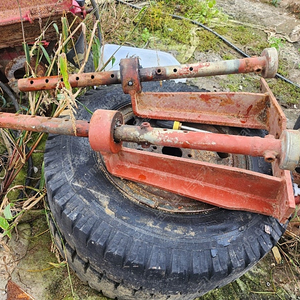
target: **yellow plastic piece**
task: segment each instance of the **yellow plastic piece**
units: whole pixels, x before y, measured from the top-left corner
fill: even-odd
[[[173,125],[173,129],[176,130],[180,130],[181,129],[181,125],[182,125],[180,122],[176,121],[174,121]]]

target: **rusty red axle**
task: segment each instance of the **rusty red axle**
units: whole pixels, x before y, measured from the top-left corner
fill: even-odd
[[[57,134],[66,135],[75,135],[81,137],[88,137],[89,123],[86,121],[77,120],[74,122],[68,119],[60,118],[56,118],[33,116],[17,114],[6,113],[0,112],[0,128],[8,128],[16,130],[23,130],[37,132],[41,132]]]
[[[138,68],[140,81],[158,81],[163,80],[206,76],[232,74],[239,73],[249,73],[251,72],[262,73],[263,77],[267,78],[274,77],[277,71],[278,60],[277,56],[277,52],[275,48],[270,48],[263,51],[261,57],[256,57],[232,60],[191,64],[176,66],[167,66],[148,68]],[[122,74],[118,71],[113,71],[111,72],[100,72],[80,74],[73,74],[69,76],[69,82],[72,87],[79,87],[103,85],[121,83],[122,79]],[[18,87],[20,91],[25,91],[47,90],[59,88],[64,86],[63,80],[61,76],[51,76],[47,77],[20,79],[18,82]],[[131,86],[135,84],[130,80],[122,83]]]
[[[230,135],[226,134],[210,133],[210,134],[199,132],[185,131],[155,128],[152,128],[149,123],[144,123],[140,126],[135,126],[125,125],[115,128],[114,133],[114,140],[121,142],[122,141],[133,142],[143,144],[165,146],[183,148],[188,148],[198,150],[202,150],[218,152],[230,153],[264,157],[269,162],[271,162],[281,155],[281,140],[270,137],[263,138],[257,137],[250,137]],[[106,112],[97,110],[94,114],[103,114]]]
[[[92,148],[96,151],[103,152],[111,151],[115,153],[120,151],[121,142],[133,142],[144,145],[154,145],[201,150],[258,156],[264,157],[266,161],[271,162],[286,156],[288,139],[293,138],[291,135],[294,131],[285,131],[281,139],[276,139],[272,136],[267,136],[266,138],[238,136],[225,134],[209,133],[165,129],[159,128],[152,128],[150,124],[145,122],[140,126],[122,125],[122,116],[116,111],[98,110],[94,113],[91,125],[88,121],[80,120],[73,121],[65,118],[54,118],[4,113],[0,113],[0,127],[18,130],[23,130],[75,136],[82,137],[89,137]],[[280,163],[283,168],[294,169],[299,159],[300,153],[293,151],[297,157],[294,164],[288,168]],[[106,139],[99,133],[109,127],[110,136]],[[112,114],[114,115],[105,126],[102,120],[106,120],[106,116]],[[300,139],[299,134],[297,134],[295,139]]]

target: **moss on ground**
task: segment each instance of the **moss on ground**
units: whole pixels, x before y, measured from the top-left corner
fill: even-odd
[[[247,47],[246,50],[247,54],[251,56],[260,54],[264,48],[266,48],[270,46],[267,40],[267,34],[260,30],[255,28],[249,27],[245,25],[230,25],[230,21],[227,25],[221,27],[219,26],[215,27],[216,32],[217,32],[225,37],[235,45],[241,48]]]
[[[106,41],[120,44],[125,43],[137,47],[144,47],[177,53],[176,58],[182,63],[193,63],[196,61],[193,56],[193,52],[212,52],[219,53],[223,59],[231,59],[240,58],[242,57],[215,35],[208,31],[185,20],[175,20],[169,15],[174,13],[187,17],[193,16],[187,13],[189,5],[190,7],[193,0],[185,2],[177,1],[176,5],[171,0],[164,3],[160,0],[148,8],[141,12],[129,7],[123,5],[113,6],[103,13],[103,19],[109,19],[113,21],[103,24],[103,29]],[[247,23],[238,24],[229,20],[227,16],[219,12],[213,12],[214,8],[213,2],[211,2],[211,12],[204,21],[210,25],[216,32],[224,37],[251,56],[260,55],[263,49],[274,45],[274,41],[268,41],[268,37],[266,33],[255,25],[251,26]],[[276,98],[284,105],[298,104],[297,89],[289,84],[278,80],[275,85],[271,80],[270,85]],[[251,89],[250,85],[257,87],[255,77],[251,81],[251,75],[248,75],[246,82],[238,83],[234,77],[229,77],[225,80],[227,89],[228,88],[232,91],[237,91],[246,84],[245,90]],[[288,78],[289,72],[284,61],[280,58],[279,63],[279,73]],[[205,7],[200,9],[198,19],[203,21],[200,16],[201,12],[205,15],[208,4],[206,0]]]
[[[299,88],[296,87],[280,79],[276,79],[278,80],[268,80],[268,83],[273,93],[280,104],[286,107],[288,107],[294,104],[299,104]]]
[[[78,300],[82,299],[89,300],[105,300],[108,299],[96,291],[83,284],[78,278],[73,271],[68,272],[66,265],[63,261],[58,261],[58,255],[57,250],[54,250],[46,218],[45,210],[41,210],[37,211],[33,210],[26,213],[26,219],[31,226],[31,235],[27,235],[28,243],[28,249],[25,257],[23,257],[12,275],[12,280],[19,285],[32,296],[36,299],[53,300],[51,299],[64,300]],[[72,281],[73,293],[71,287],[70,280]]]

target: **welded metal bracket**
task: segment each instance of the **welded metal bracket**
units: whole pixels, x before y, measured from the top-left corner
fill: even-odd
[[[172,157],[154,153],[143,152],[118,146],[118,152],[100,150],[99,145],[95,149],[102,152],[108,171],[117,176],[151,185],[211,204],[229,209],[245,210],[273,216],[283,222],[288,219],[295,208],[295,203],[290,172],[279,168],[279,162],[277,158],[272,164],[273,176],[265,175],[242,169],[227,167],[201,162],[190,161],[184,158]],[[278,139],[286,128],[286,118],[265,80],[261,79],[261,94],[248,93],[160,93],[142,92],[139,77],[138,61],[133,59],[121,60],[121,75],[124,92],[131,95],[133,111],[138,117],[171,120],[247,128],[267,129],[271,136]],[[90,124],[98,123],[98,129],[103,131],[106,124],[112,123],[109,118],[104,121],[103,117],[97,118],[95,113]],[[101,140],[103,144],[114,144],[113,138]]]

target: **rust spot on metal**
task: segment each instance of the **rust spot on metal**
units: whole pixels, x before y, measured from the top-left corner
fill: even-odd
[[[250,105],[247,110],[246,112],[246,116],[248,116],[250,112],[253,107],[253,105]]]
[[[264,57],[250,57],[252,58],[247,58],[239,60],[240,63],[238,71],[240,73],[245,73],[256,72],[256,73],[260,72],[264,69],[265,69],[267,63],[267,59]]]
[[[209,102],[211,99],[211,95],[206,93],[204,93],[200,95],[201,100],[206,101],[204,102]],[[191,96],[190,98],[191,100],[195,100],[196,98],[195,96]]]
[[[270,116],[269,107],[270,109],[270,101],[268,97],[266,97],[263,101],[257,102],[254,108],[254,109],[258,111],[257,116],[257,120],[264,124],[268,124]]]
[[[144,181],[145,181],[147,177],[145,175],[141,174],[137,177],[139,177],[139,180]]]

